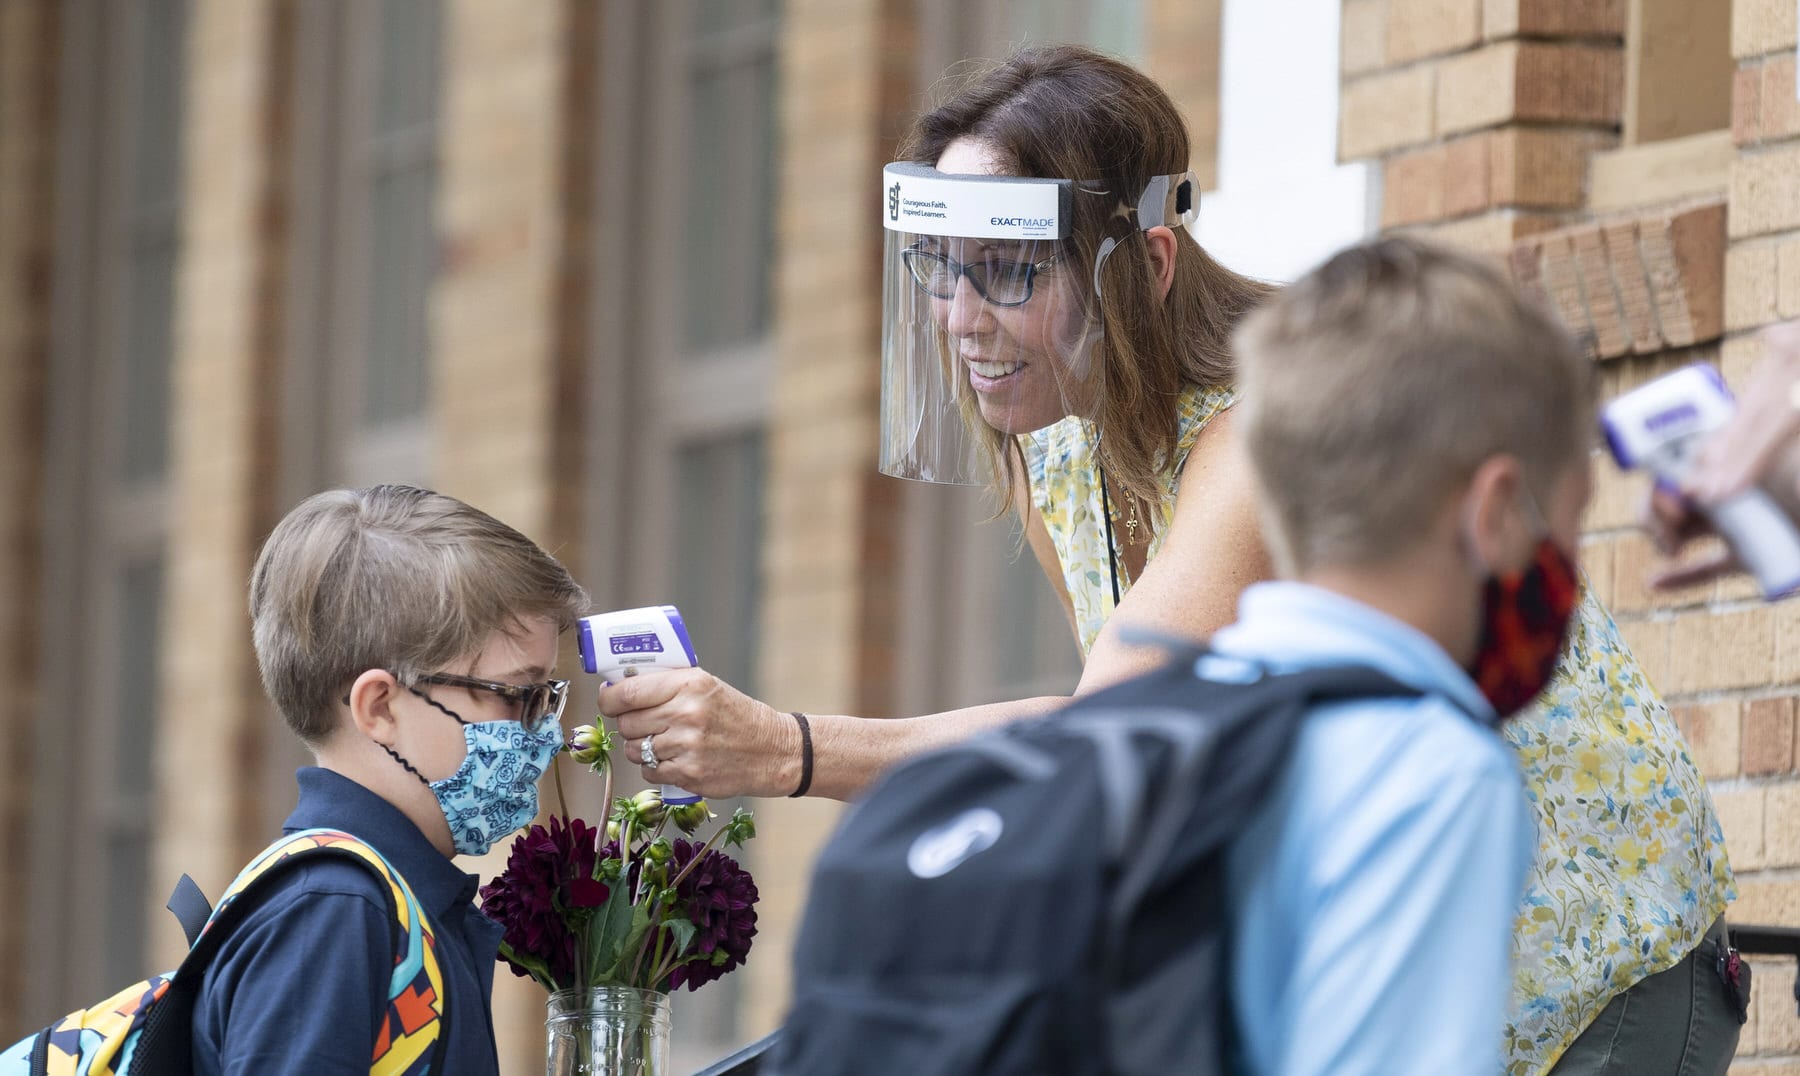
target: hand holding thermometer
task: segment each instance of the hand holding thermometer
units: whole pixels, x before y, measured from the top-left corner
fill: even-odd
[[[581,618],[577,625],[577,638],[583,669],[611,681],[658,671],[697,667],[698,660],[678,609],[670,604],[602,613]],[[662,785],[663,803],[674,806],[697,802],[703,797],[671,785]]]
[[[1709,365],[1696,364],[1666,375],[1612,401],[1602,410],[1602,425],[1614,457],[1623,469],[1646,467],[1654,473],[1660,486],[1675,488],[1687,477],[1707,437],[1731,419],[1736,406],[1717,371]],[[1800,532],[1784,509],[1762,488],[1754,486],[1721,502],[1695,505],[1758,581],[1765,598],[1771,600],[1800,588]]]

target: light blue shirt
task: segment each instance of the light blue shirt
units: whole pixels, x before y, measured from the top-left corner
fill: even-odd
[[[1536,843],[1514,753],[1490,727],[1494,712],[1471,680],[1434,641],[1412,627],[1346,597],[1310,585],[1282,582],[1254,585],[1240,598],[1239,622],[1214,636],[1214,650],[1282,669],[1361,662],[1430,693],[1422,698],[1353,701],[1319,707],[1302,726],[1289,767],[1229,854],[1227,881],[1234,947],[1231,989],[1241,1037],[1241,1070],[1259,1076],[1383,1076],[1499,1073],[1501,1037],[1511,991],[1509,953],[1513,922]]]

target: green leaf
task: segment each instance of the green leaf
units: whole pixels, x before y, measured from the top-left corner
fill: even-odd
[[[615,960],[598,981],[605,983],[624,983],[628,985],[638,985],[625,982],[625,977],[630,974],[650,926],[650,912],[644,905],[628,905],[630,912],[629,926]]]
[[[674,953],[685,955],[696,934],[697,929],[693,923],[684,917],[679,917],[665,920],[664,926],[670,933]]]
[[[625,885],[613,885],[607,901],[593,918],[585,935],[587,945],[584,966],[588,971],[590,982],[584,985],[592,986],[609,982],[612,971],[620,963],[620,954],[632,925],[633,909]]]

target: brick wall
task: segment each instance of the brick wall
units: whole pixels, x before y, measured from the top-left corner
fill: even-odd
[[[1725,642],[1742,653],[1709,677],[1719,688],[1683,712],[1690,738],[1708,742],[1709,771],[1742,892],[1734,915],[1745,921],[1800,925],[1800,884],[1792,869],[1800,866],[1800,784],[1795,748],[1795,696],[1800,679],[1800,606],[1763,606],[1739,583],[1700,595],[1733,634]],[[1732,139],[1736,148],[1728,192],[1729,240],[1724,287],[1726,338],[1720,349],[1726,380],[1739,387],[1762,350],[1755,330],[1775,320],[1800,316],[1800,106],[1795,93],[1796,8],[1792,0],[1734,0],[1730,46],[1737,65],[1732,88]],[[1759,963],[1754,1013],[1739,1050],[1757,1063],[1741,1061],[1735,1071],[1800,1073],[1800,1026],[1793,1005],[1794,962]]]
[[[1379,160],[1383,174],[1382,227],[1415,226],[1447,240],[1493,249],[1564,222],[1582,203],[1587,154],[1616,143],[1622,103],[1624,2],[1547,3],[1530,0],[1346,0],[1343,17],[1340,158]]]
[[[275,4],[262,0],[193,0],[190,18],[182,250],[177,282],[172,361],[169,546],[159,707],[164,723],[156,742],[156,825],[151,878],[165,880],[187,871],[210,893],[220,892],[260,841],[243,826],[246,780],[265,713],[255,671],[243,594],[258,537],[254,508],[268,461],[262,454],[267,386],[259,378],[260,289],[268,253],[261,226],[268,183],[268,111],[273,87],[268,52]],[[185,948],[179,931],[167,916],[150,916],[154,964],[171,966]]]
[[[1610,154],[1629,103],[1624,100],[1629,4],[1622,0],[1344,0],[1340,157],[1380,160],[1384,181],[1381,221],[1385,228],[1415,230],[1506,257],[1517,280],[1545,295],[1590,345],[1608,398],[1693,361],[1718,363],[1729,382],[1740,386],[1759,352],[1755,329],[1800,312],[1800,107],[1794,100],[1795,9],[1792,0],[1733,0],[1730,37],[1734,57],[1729,179],[1687,165],[1710,160],[1710,135],[1669,148],[1658,165]],[[1661,561],[1635,524],[1648,479],[1622,473],[1597,453],[1582,556],[1589,578],[1657,688],[1665,695],[1715,798],[1742,895],[1731,914],[1740,921],[1800,925],[1800,789],[1795,696],[1800,679],[1800,604],[1763,604],[1752,584],[1737,579],[1671,594],[1649,591],[1646,580]],[[1745,1028],[1734,1072],[1800,1073],[1800,1020],[1793,1011],[1793,961],[1758,963],[1752,1022]],[[1606,203],[1598,209],[1596,155],[1608,171]]]
[[[14,687],[0,703],[0,863],[23,863],[28,850],[32,793],[30,720],[41,708],[36,688],[39,518],[44,370],[48,347],[49,206],[54,145],[53,113],[56,19],[53,5],[46,1],[0,3],[0,130],[7,133],[0,140],[0,677]],[[22,1004],[27,871],[8,869],[0,883],[0,1022],[0,1030],[19,1026],[27,1019]]]
[[[445,11],[440,109],[437,232],[441,257],[432,299],[430,329],[434,487],[492,513],[554,551],[574,547],[573,534],[551,533],[559,444],[567,444],[574,416],[558,404],[580,396],[565,383],[572,375],[561,344],[565,236],[562,214],[568,129],[564,94],[571,53],[567,38],[571,13],[566,5],[495,6],[480,0],[456,0]],[[494,980],[494,1023],[502,1071],[527,1071],[543,1064],[544,991],[536,984],[501,971]],[[509,840],[479,858],[461,860],[464,868],[488,878],[504,866]]]

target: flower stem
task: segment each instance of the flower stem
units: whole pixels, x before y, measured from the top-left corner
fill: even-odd
[[[668,885],[670,889],[676,888],[695,868],[708,853],[713,850],[717,842],[727,829],[727,825],[722,825],[702,847]]]
[[[558,752],[552,759],[551,765],[558,802],[562,816],[566,822],[571,817],[566,800],[561,772],[562,753]]]

